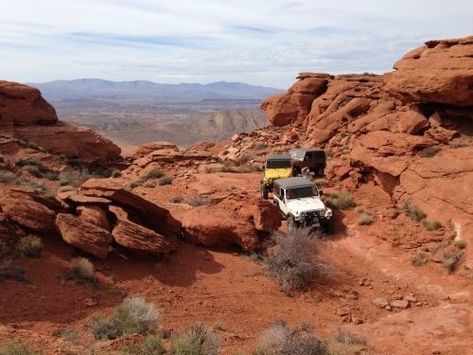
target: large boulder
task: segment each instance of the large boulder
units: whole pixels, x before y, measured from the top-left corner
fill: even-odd
[[[79,214],[79,218],[86,222],[93,224],[108,231],[111,231],[111,227],[107,217],[106,213],[101,207],[93,205],[86,205],[77,207],[77,211]]]
[[[221,246],[226,247],[234,245],[238,246],[245,250],[249,251],[257,249],[260,245],[263,238],[268,236],[280,227],[281,223],[281,217],[278,209],[273,205],[267,201],[263,201],[246,195],[243,199],[227,197],[215,204],[207,205],[186,209],[181,209],[174,211],[175,215],[182,221],[186,238],[192,242],[206,246]]]
[[[109,211],[116,216],[117,220],[116,226],[113,228],[112,235],[115,242],[119,245],[133,251],[144,252],[152,254],[159,254],[168,253],[175,250],[176,238],[172,237],[166,237],[152,230],[132,221],[132,217],[122,208],[115,206],[109,206]]]
[[[32,87],[14,82],[0,81],[0,125],[2,132],[12,137],[18,138],[26,142],[30,147],[35,146],[42,148],[41,150],[54,154],[63,155],[68,158],[80,159],[84,163],[102,163],[119,158],[121,152],[120,148],[107,139],[88,129],[59,122],[55,110],[41,95],[40,91]]]
[[[325,92],[328,83],[332,76],[328,74],[302,73],[298,76],[298,80],[287,92],[267,98],[261,105],[261,109],[265,110],[271,123],[275,126],[284,126],[298,122],[303,122],[311,108],[312,101]]]
[[[385,90],[395,95],[401,96],[404,100],[425,103],[436,103],[463,106],[473,106],[473,36],[461,39],[443,40],[426,42],[424,46],[413,50],[408,53],[394,65],[395,71],[386,76]]]
[[[23,126],[15,127],[15,134],[25,140],[45,149],[49,152],[54,154],[63,155],[67,158],[71,158],[78,159],[84,163],[104,163],[116,159],[120,157],[121,149],[109,140],[89,129],[68,124],[61,123],[51,125],[33,126]]]
[[[0,81],[0,125],[36,125],[53,124],[58,121],[55,109],[45,100],[43,99],[39,90],[29,86],[13,82],[4,81]]]
[[[112,236],[108,231],[93,224],[85,221],[79,217],[69,214],[59,213],[56,218],[55,223],[58,230],[65,242],[83,251],[100,258],[105,258],[109,251],[112,240]]]
[[[46,232],[54,230],[54,223],[56,215],[55,212],[44,204],[36,201],[26,194],[12,192],[8,194],[0,197],[0,208],[6,218],[23,227],[25,227],[32,231],[41,233],[42,232]]]
[[[80,193],[86,196],[97,198],[103,198],[110,201],[116,206],[121,207],[125,210],[133,213],[139,219],[140,224],[161,234],[170,237],[177,237],[181,231],[181,223],[172,217],[168,210],[155,204],[136,194],[124,188],[123,184],[120,180],[104,179],[89,179],[80,187]]]

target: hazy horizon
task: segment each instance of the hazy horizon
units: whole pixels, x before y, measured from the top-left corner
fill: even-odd
[[[2,79],[24,82],[44,82],[85,78],[97,78],[116,81],[148,80],[158,83],[209,83],[217,81],[241,82],[278,88],[287,88],[301,71],[329,72],[334,74],[358,72],[382,73],[391,70],[393,62],[409,50],[430,39],[462,37],[472,33],[473,6],[466,0],[453,0],[447,3],[436,0],[404,0],[388,1],[362,0],[355,2],[348,0],[321,1],[263,0],[258,2],[246,0],[221,2],[216,0],[193,1],[189,0],[163,1],[141,0],[85,0],[78,2],[55,0],[3,0],[0,4],[0,39]]]

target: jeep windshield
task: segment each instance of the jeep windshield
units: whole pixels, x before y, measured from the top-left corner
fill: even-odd
[[[288,200],[293,199],[297,199],[311,197],[318,196],[318,193],[315,187],[311,187],[307,186],[309,187],[304,187],[291,189],[286,191],[286,197]]]
[[[268,160],[266,164],[266,168],[272,169],[287,168],[291,168],[291,164],[290,160]]]

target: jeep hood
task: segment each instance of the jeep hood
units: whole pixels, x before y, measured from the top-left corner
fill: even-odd
[[[298,199],[288,200],[286,204],[287,208],[296,216],[296,212],[307,212],[317,210],[325,210],[325,205],[319,197],[309,197],[305,198]]]

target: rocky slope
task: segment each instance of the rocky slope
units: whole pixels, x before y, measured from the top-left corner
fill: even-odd
[[[251,156],[260,162],[267,150],[281,150],[293,146],[323,147],[333,155],[329,173],[333,179],[348,188],[353,189],[373,179],[392,199],[394,203],[410,200],[430,217],[446,224],[453,224],[457,231],[457,239],[473,244],[473,159],[473,36],[460,39],[432,41],[408,53],[395,63],[393,72],[382,75],[344,75],[334,76],[316,73],[303,73],[298,76],[298,81],[285,93],[266,99],[261,106],[267,113],[273,127],[237,137],[221,151],[221,158],[238,161],[243,156]],[[473,262],[473,252],[467,251],[468,263]],[[256,141],[259,148],[264,144],[264,150],[254,149]]]

